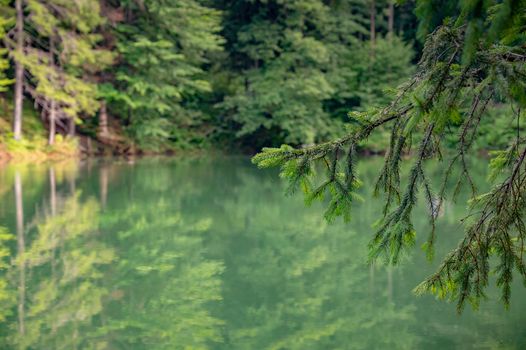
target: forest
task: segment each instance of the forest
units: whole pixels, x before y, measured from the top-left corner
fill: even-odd
[[[171,153],[187,150],[217,150],[229,153],[254,153],[267,146],[278,146],[285,143],[297,146],[326,141],[343,135],[353,119],[348,112],[364,112],[388,103],[399,85],[415,72],[426,37],[447,18],[457,12],[457,1],[325,0],[281,1],[223,0],[78,0],[0,0],[0,7],[0,135],[3,154],[22,158],[26,153],[42,155],[101,154]],[[507,105],[492,112],[499,129],[483,122],[480,129],[483,139],[476,145],[481,151],[501,147],[515,134],[507,131]],[[383,153],[388,147],[388,129],[373,136],[369,143],[361,147],[367,153]]]
[[[26,349],[41,348],[224,349],[501,348],[520,349],[526,346],[524,302],[526,289],[526,0],[0,0],[0,325],[0,347]]]

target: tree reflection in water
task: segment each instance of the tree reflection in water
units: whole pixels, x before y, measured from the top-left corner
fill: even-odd
[[[400,267],[367,266],[367,245],[371,236],[371,220],[381,211],[381,204],[370,197],[371,187],[365,183],[363,190],[364,202],[359,205],[350,224],[324,222],[316,208],[306,209],[300,198],[285,198],[276,186],[274,174],[260,172],[241,159],[178,159],[174,160],[106,161],[47,166],[9,167],[0,170],[0,217],[7,227],[0,229],[0,348],[37,349],[292,349],[431,348],[485,346],[519,348],[526,342],[518,327],[525,320],[520,311],[525,303],[519,299],[509,314],[502,311],[497,303],[489,303],[478,313],[467,312],[458,318],[453,307],[430,299],[416,299],[410,291],[434,266],[425,262],[425,255],[415,250]],[[455,244],[459,233],[456,224],[461,215],[456,204],[448,203],[438,231],[442,239],[436,247],[436,255],[442,254]],[[376,165],[371,163],[361,171],[366,179]],[[417,217],[419,232],[425,232],[426,221]]]

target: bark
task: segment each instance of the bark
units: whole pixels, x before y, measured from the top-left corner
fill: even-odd
[[[50,102],[49,119],[49,134],[48,143],[49,145],[53,145],[55,141],[56,127],[56,103],[54,99],[53,98]],[[53,39],[50,39],[50,66],[54,67],[54,43]]]
[[[376,4],[375,0],[370,0],[370,36],[371,50],[374,55],[374,51],[376,39]]]
[[[70,137],[74,137],[75,135],[75,122],[74,118],[68,118],[68,134]]]
[[[99,133],[102,135],[107,135],[108,133],[108,121],[107,106],[105,101],[101,101],[101,105],[99,115]]]
[[[49,119],[49,134],[48,143],[49,145],[53,145],[55,141],[56,129],[56,104],[54,100],[51,100],[50,104]]]
[[[394,0],[388,0],[388,6],[389,4],[388,11],[388,36],[387,36],[390,43],[392,43],[393,38],[394,34]],[[389,64],[387,68],[388,68],[388,73],[390,77],[391,74],[391,64]]]
[[[23,96],[23,90],[24,68],[19,59],[23,54],[24,37],[23,39],[24,22],[22,0],[16,0],[15,7],[16,5],[16,49],[17,57],[15,61],[15,80],[14,103],[13,128],[14,139],[19,141],[22,137],[22,118]]]
[[[91,137],[87,137],[86,139],[87,145],[87,152],[90,156],[91,155],[93,154],[93,150],[92,141]]]
[[[394,0],[389,0],[388,19],[388,32],[390,35],[390,36],[394,35],[394,17],[395,13],[394,6]]]

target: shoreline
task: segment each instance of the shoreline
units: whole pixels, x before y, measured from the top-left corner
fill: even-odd
[[[11,164],[58,162],[73,160],[96,159],[123,159],[146,158],[152,158],[161,157],[174,158],[186,156],[203,156],[218,155],[252,157],[257,153],[248,153],[230,152],[205,149],[185,150],[158,152],[147,152],[141,151],[133,153],[87,153],[77,149],[75,152],[61,152],[58,150],[54,150],[47,152],[44,150],[18,151],[7,151],[4,144],[0,144],[0,166]],[[371,152],[370,150],[364,149],[359,152],[360,158],[375,158],[385,156],[385,151],[381,152]],[[490,150],[477,150],[477,156],[488,159]],[[410,156],[409,154],[404,154],[404,158]]]
[[[40,149],[16,151],[8,150],[5,144],[0,143],[0,166],[4,166],[10,164],[26,164],[31,163],[38,164],[50,162],[58,162],[91,159],[126,159],[163,157],[172,158],[187,156],[224,155],[241,155],[252,158],[252,154],[233,153],[219,152],[215,150],[205,149],[183,150],[175,150],[159,152],[140,151],[129,153],[108,152],[104,153],[83,152],[80,146],[73,151],[61,151],[60,149],[44,150]]]

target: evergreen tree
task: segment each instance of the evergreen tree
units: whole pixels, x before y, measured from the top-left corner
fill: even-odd
[[[147,0],[140,6],[133,2],[120,4],[128,15],[123,24],[116,27],[117,49],[121,56],[121,61],[117,68],[114,86],[102,92],[112,104],[112,108],[124,119],[129,131],[142,147],[158,149],[164,144],[172,142],[181,147],[188,145],[199,131],[202,114],[193,102],[201,94],[212,90],[203,68],[209,61],[209,53],[220,50],[222,39],[218,36],[220,15],[218,11],[206,6],[206,2],[198,0],[171,1]]]
[[[360,101],[361,110],[369,108],[382,106],[390,102],[392,96],[389,92],[405,81],[411,74],[414,68],[411,64],[413,53],[409,45],[404,43],[398,36],[388,36],[384,37],[377,37],[375,45],[374,59],[365,55],[361,56],[361,62],[357,62],[355,67],[356,77],[355,83],[356,89],[354,93],[356,98]]]
[[[93,0],[70,1],[56,0],[2,0],[12,10],[4,13],[17,14],[18,23],[6,42],[15,63],[15,99],[14,134],[17,139],[21,137],[23,87],[41,111],[45,123],[49,128],[49,144],[53,143],[56,130],[73,133],[75,123],[98,112],[98,126],[90,122],[80,131],[116,148],[113,141],[124,140],[119,134],[124,130],[142,149],[161,150],[199,146],[220,134],[255,148],[287,141],[296,144],[325,140],[341,133],[348,108],[362,110],[386,99],[385,90],[394,87],[410,70],[411,48],[396,38],[395,9],[389,1],[351,0],[264,1],[228,0],[213,2],[206,0],[164,1],[107,0],[100,2]],[[114,66],[105,70],[111,60],[107,50],[119,55]],[[374,28],[375,52],[373,56],[370,47]],[[221,47],[226,38],[225,53]],[[394,52],[397,59],[388,60]],[[388,32],[391,39],[384,39]]]
[[[6,36],[6,29],[13,25],[14,19],[13,15],[14,13],[10,7],[8,7],[9,3],[8,0],[0,0],[0,42],[4,40]],[[8,79],[5,72],[9,66],[9,62],[7,56],[8,51],[4,48],[0,47],[0,92],[4,92],[7,91],[7,87],[13,83],[14,80]]]
[[[478,136],[477,129],[481,120],[487,118],[486,110],[496,103],[509,103],[515,112],[508,117],[519,126],[524,115],[520,112],[526,107],[526,89],[525,74],[526,48],[524,35],[526,2],[522,0],[498,1],[477,1],[465,0],[460,3],[461,12],[457,18],[447,21],[427,38],[422,58],[417,71],[411,79],[400,87],[396,99],[385,108],[352,115],[355,121],[347,135],[333,141],[302,149],[287,147],[264,149],[253,161],[263,167],[282,165],[282,175],[290,181],[291,190],[301,187],[310,203],[327,195],[331,198],[325,216],[329,221],[340,215],[348,220],[359,182],[355,169],[356,147],[382,125],[391,125],[390,145],[377,184],[376,192],[384,192],[386,196],[384,216],[370,244],[372,260],[382,255],[390,263],[397,263],[403,250],[414,243],[416,234],[411,216],[420,189],[429,208],[429,219],[433,228],[425,248],[431,253],[435,239],[434,226],[446,195],[454,197],[464,183],[472,190],[470,216],[465,220],[466,234],[456,249],[446,256],[440,269],[416,288],[416,293],[431,292],[442,298],[448,297],[457,301],[459,312],[468,300],[476,308],[488,284],[490,271],[495,272],[505,305],[509,303],[513,273],[515,269],[526,281],[526,265],[523,258],[526,230],[523,220],[526,210],[526,151],[524,138],[519,133],[506,148],[496,153],[490,164],[494,187],[487,193],[479,194],[471,178],[468,157],[471,147]],[[434,191],[426,173],[425,163],[432,159],[439,161],[446,159],[443,184]],[[400,171],[404,153],[412,154],[413,163],[406,179],[402,182]],[[315,183],[313,163],[321,162],[328,170],[322,183]],[[447,152],[442,141],[448,136],[455,139],[456,152]],[[450,189],[452,180],[457,184]],[[456,134],[453,126],[458,126]]]
[[[222,6],[227,10],[225,28],[225,35],[228,41],[229,63],[233,71],[231,93],[220,106],[230,114],[229,118],[238,126],[237,136],[265,134],[264,129],[277,138],[278,142],[284,140],[294,143],[311,143],[330,133],[330,125],[327,114],[323,108],[323,101],[329,98],[335,92],[324,71],[329,63],[331,53],[318,35],[329,16],[329,7],[318,0],[279,2],[281,1],[256,2],[242,0],[224,1]]]
[[[96,87],[94,83],[89,81],[89,76],[111,62],[112,58],[109,52],[99,49],[97,45],[101,38],[95,32],[96,28],[102,23],[98,1],[94,0],[69,1],[55,0],[44,1],[38,0],[26,0],[28,17],[26,23],[28,35],[24,39],[23,53],[14,52],[15,59],[27,69],[28,77],[25,83],[25,88],[29,92],[48,120],[50,128],[49,144],[53,143],[56,123],[62,124],[66,120],[68,124],[64,126],[70,135],[74,133],[75,123],[80,122],[80,114],[92,115],[98,110],[98,104],[96,98]]]
[[[445,18],[453,17],[458,13],[459,9],[458,7],[459,1],[455,0],[417,0],[416,3],[415,12],[419,19],[417,31],[417,38],[424,43],[427,35],[431,33],[436,28],[442,24]]]
[[[223,2],[222,7],[226,12],[224,33],[229,54],[226,68],[231,71],[230,84],[226,89],[224,102],[219,105],[226,113],[236,135],[251,142],[259,141],[256,147],[266,144],[278,144],[285,141],[294,144],[308,144],[340,134],[342,129],[341,121],[345,119],[344,109],[355,107],[365,108],[369,102],[364,96],[370,94],[364,88],[363,80],[367,80],[367,84],[375,84],[381,74],[385,76],[378,85],[375,95],[383,95],[385,86],[394,87],[404,77],[409,76],[411,49],[397,39],[390,42],[390,48],[400,53],[399,60],[388,75],[378,69],[371,69],[369,42],[370,32],[369,1],[345,0],[326,2],[318,0],[282,2],[278,1],[258,2],[237,0]],[[385,56],[378,61],[378,66],[388,60]],[[398,66],[407,65],[404,72]],[[379,54],[388,54],[387,49]]]

